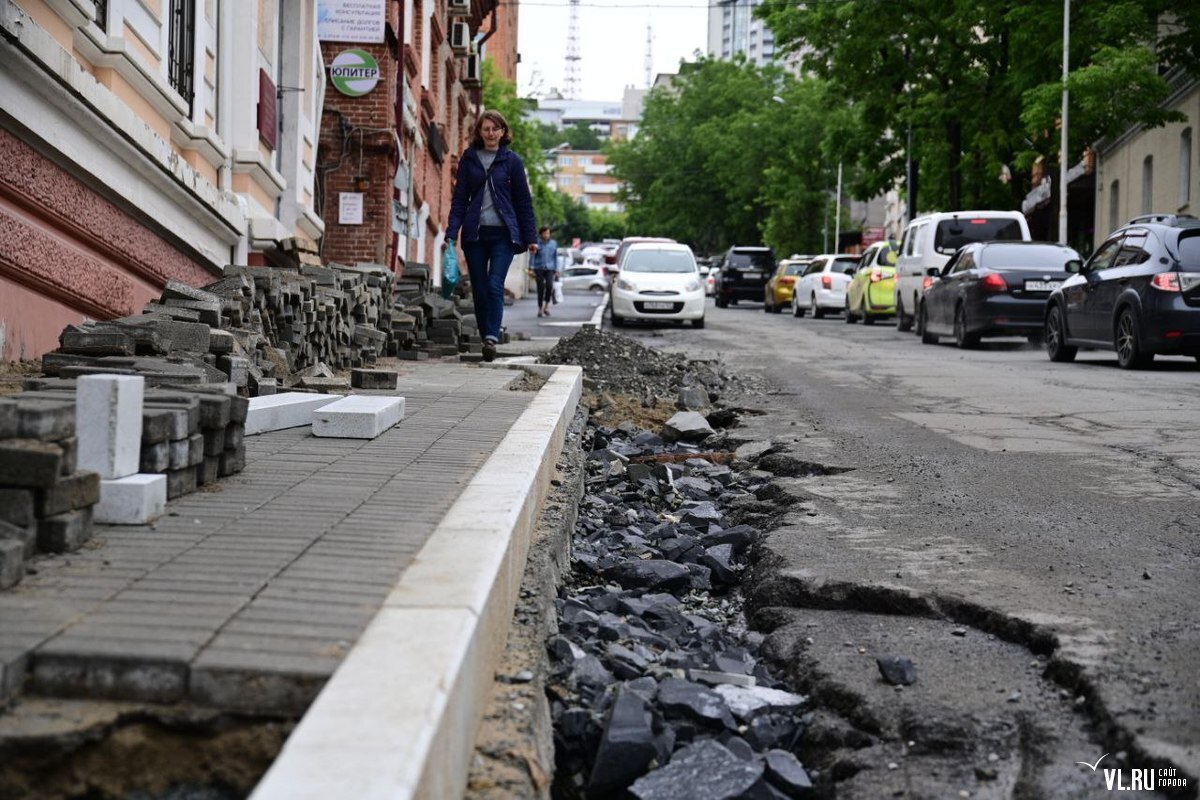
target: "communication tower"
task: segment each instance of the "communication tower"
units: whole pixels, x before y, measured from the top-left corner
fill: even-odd
[[[645,86],[648,90],[651,86],[653,78],[653,46],[652,27],[648,22],[647,27],[646,49],[644,58]]]
[[[581,59],[579,40],[579,8],[580,0],[569,0],[569,21],[565,61],[564,88],[564,98],[577,101],[580,87],[580,74],[579,63]]]

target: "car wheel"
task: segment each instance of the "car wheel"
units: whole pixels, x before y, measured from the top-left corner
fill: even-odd
[[[771,297],[771,293],[769,291],[764,294],[763,305],[763,309],[764,313],[771,313],[773,309],[773,306]]]
[[[874,325],[875,321],[876,321],[874,317],[864,313],[862,317],[864,325]]]
[[[692,327],[697,329],[701,329],[705,327],[705,319],[702,317],[697,319],[692,320]]]
[[[807,310],[800,306],[795,293],[794,292],[791,305],[792,307],[792,313],[794,317],[803,318]]]
[[[777,314],[782,313],[782,307],[777,304],[776,304],[772,306],[772,312]]]
[[[810,308],[812,315],[815,319],[822,319],[825,315],[824,309],[820,308],[817,302],[815,294],[813,294],[810,299]]]
[[[845,320],[847,324],[853,324],[857,322],[857,318],[853,315],[850,308],[848,299],[844,312]]]
[[[733,305],[737,305],[739,301],[738,300],[737,298],[733,298],[728,301],[729,304]]]
[[[923,344],[937,344],[939,340],[939,336],[929,333],[927,325],[927,313],[924,303],[921,303],[918,310],[917,323],[917,329]]]
[[[978,346],[980,339],[979,335],[968,332],[967,318],[964,304],[959,304],[955,311],[954,336],[956,344],[960,349],[970,349]]]
[[[726,308],[728,304],[727,300],[723,298],[718,296],[715,300],[715,306],[722,309]]]
[[[912,328],[914,321],[913,317],[905,313],[903,304],[901,298],[896,298],[896,326],[898,331],[903,332],[907,332]]]
[[[1117,352],[1118,364],[1122,369],[1138,369],[1149,365],[1154,357],[1153,352],[1146,352],[1141,346],[1136,317],[1131,309],[1127,307],[1121,313],[1118,319],[1115,335],[1115,348]]]
[[[1066,333],[1064,317],[1061,308],[1056,305],[1050,309],[1046,320],[1044,338],[1048,356],[1052,362],[1070,362],[1077,356],[1078,348],[1066,344]]]
[[[614,328],[624,327],[626,322],[625,318],[621,317],[614,313],[611,313],[611,323]]]
[[[601,294],[605,292],[606,288],[603,284],[597,284],[590,285],[589,291],[595,294]]]

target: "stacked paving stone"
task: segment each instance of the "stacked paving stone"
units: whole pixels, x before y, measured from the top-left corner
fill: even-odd
[[[451,300],[442,298],[430,285],[428,265],[413,262],[406,265],[403,276],[396,281],[396,302],[392,313],[391,329],[396,345],[393,355],[403,359],[413,360],[470,353],[478,354],[482,352],[482,341],[474,315],[472,302],[461,299]]]
[[[393,274],[381,265],[361,264],[354,267],[334,264],[328,267],[302,266],[299,272],[266,267],[228,267],[226,278],[204,289],[219,298],[223,325],[233,333],[242,351],[250,354],[255,367],[264,371],[264,378],[277,377],[322,363],[338,370],[373,365],[377,358],[394,350],[391,337]],[[273,374],[266,374],[269,365],[273,365]]]
[[[760,656],[763,635],[742,630],[740,601],[730,592],[740,582],[746,553],[758,537],[758,528],[745,522],[758,514],[769,489],[769,474],[735,470],[723,463],[729,454],[706,452],[720,441],[708,425],[685,411],[656,434],[629,426],[593,428],[588,470],[573,546],[574,586],[560,592],[558,633],[547,642],[553,666],[548,692],[555,721],[557,783],[571,796],[634,797],[645,800],[813,797],[813,780],[797,757],[807,706],[806,698],[790,692],[773,677]]]
[[[96,472],[78,469],[79,442],[76,436],[74,398],[26,398],[19,396],[0,400],[0,589],[10,588],[20,581],[25,571],[25,561],[38,552],[71,552],[89,539],[92,533],[92,508],[99,501],[100,477]]]
[[[166,497],[172,499],[242,470],[245,464],[244,432],[249,400],[238,394],[238,388],[234,383],[174,384],[164,380],[149,386],[137,403],[141,429],[125,436],[135,444],[132,469],[125,468],[123,478],[133,473],[166,475]],[[15,396],[15,400],[65,403],[70,406],[73,420],[79,380],[59,378],[34,378],[25,381],[26,392]]]
[[[306,377],[333,377],[331,369],[373,366],[379,356],[396,352],[393,336],[393,275],[381,265],[361,265],[304,266],[298,271],[264,267],[227,267],[225,278],[200,289],[170,280],[158,301],[147,304],[140,315],[67,327],[60,336],[60,349],[43,357],[43,370],[52,377],[73,378],[83,374],[142,374],[150,386],[231,382],[244,397],[274,394],[281,385],[296,386],[307,370],[323,370]]]

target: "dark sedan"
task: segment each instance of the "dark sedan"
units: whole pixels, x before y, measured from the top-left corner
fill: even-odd
[[[1035,342],[1040,340],[1043,331],[1045,305],[1050,294],[1078,269],[1082,259],[1073,248],[1051,243],[1010,241],[970,243],[959,249],[925,292],[918,306],[917,331],[923,343],[936,344],[941,336],[952,336],[960,348],[976,347],[981,338],[996,336],[1024,336]]]
[[[1129,369],[1148,366],[1156,354],[1187,355],[1200,359],[1200,220],[1190,216],[1165,214],[1140,217],[1113,232],[1082,267],[1052,294],[1046,308],[1045,331],[1047,352],[1052,362],[1072,361],[1080,347],[1115,350],[1119,367]]]

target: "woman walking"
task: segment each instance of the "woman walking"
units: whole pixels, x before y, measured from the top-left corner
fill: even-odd
[[[531,263],[537,287],[538,309],[538,317],[550,316],[550,306],[553,301],[553,294],[554,282],[558,274],[557,251],[557,243],[550,238],[551,230],[549,226],[543,226],[539,231],[540,240],[537,253],[531,257]]]
[[[494,359],[500,336],[504,305],[504,283],[508,269],[515,254],[527,249],[532,255],[538,251],[535,219],[527,175],[521,158],[508,148],[511,138],[507,122],[501,114],[492,109],[481,114],[475,125],[471,144],[460,156],[447,227],[447,245],[452,247],[461,232],[462,249],[468,265],[477,324],[484,339],[483,359],[490,362]]]

